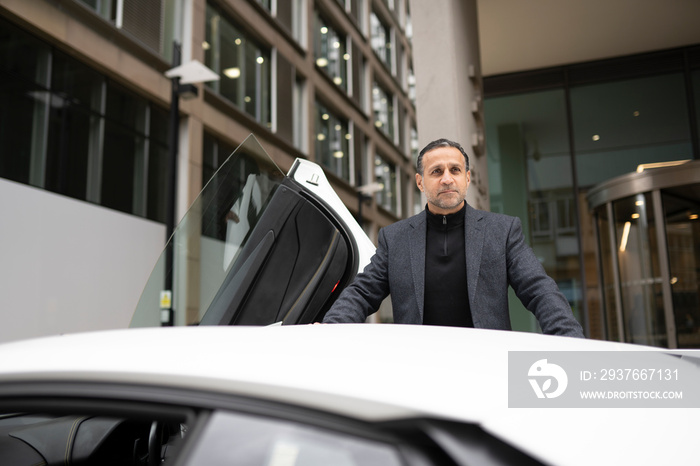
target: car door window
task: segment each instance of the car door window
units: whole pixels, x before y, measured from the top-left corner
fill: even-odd
[[[397,450],[393,445],[373,440],[292,422],[252,416],[228,412],[216,412],[211,417],[185,463],[191,465],[290,466],[391,466],[403,464]]]
[[[185,423],[151,420],[147,415],[117,417],[88,414],[64,414],[0,413],[0,465],[25,466],[71,464],[109,466],[161,464],[162,460],[174,457],[184,434]]]

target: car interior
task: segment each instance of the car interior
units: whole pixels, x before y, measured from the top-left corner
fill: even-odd
[[[115,417],[90,414],[34,413],[0,413],[0,464],[21,466],[28,465],[103,465],[107,466],[128,465],[156,465],[171,456],[184,435],[185,424],[171,420],[157,420],[139,416]]]

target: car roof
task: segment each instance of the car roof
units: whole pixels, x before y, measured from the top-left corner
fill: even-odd
[[[690,414],[679,409],[508,409],[508,351],[650,351],[654,348],[606,342],[514,332],[424,326],[355,324],[254,327],[183,327],[117,330],[51,337],[0,345],[0,382],[78,381],[124,383],[202,390],[285,402],[370,421],[428,417],[473,423],[543,460],[557,464],[585,464],[602,459],[591,448],[606,450],[604,463],[628,463],[632,454],[628,449],[643,446],[646,441],[662,445],[694,443],[690,433]],[[605,445],[620,447],[608,452]]]
[[[532,334],[436,327],[358,324],[342,324],[304,326],[212,326],[135,329],[83,333],[44,338],[0,345],[0,381],[20,380],[130,382],[167,387],[198,388],[225,393],[281,398],[291,397],[290,389],[315,394],[325,393],[334,398],[357,398],[387,406],[383,409],[359,410],[334,402],[327,405],[317,397],[289,401],[370,420],[389,419],[413,415],[421,411],[472,421],[483,419],[490,400],[497,400],[500,395],[490,387],[495,365],[506,365],[504,348],[565,349],[591,348],[596,343],[564,338],[537,337]],[[456,399],[462,400],[457,411],[451,404]],[[442,392],[442,397],[423,396],[438,391]]]

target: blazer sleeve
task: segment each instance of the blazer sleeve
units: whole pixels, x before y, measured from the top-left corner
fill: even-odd
[[[389,295],[388,264],[388,251],[386,237],[383,229],[379,231],[378,245],[376,251],[364,271],[358,274],[355,279],[340,295],[323,319],[323,323],[364,323],[367,317],[377,311],[382,302]]]
[[[507,270],[509,283],[525,307],[534,314],[545,334],[570,336],[584,338],[582,327],[574,317],[568,302],[559,289],[555,281],[548,275],[530,247],[525,243],[520,219],[515,217],[511,225],[507,241]]]

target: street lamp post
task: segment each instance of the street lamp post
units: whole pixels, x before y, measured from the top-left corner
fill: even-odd
[[[362,211],[363,209],[363,205],[365,201],[371,200],[371,195],[382,190],[384,188],[383,184],[377,182],[373,182],[368,184],[362,185],[357,187],[358,201],[358,223],[362,229],[363,217]],[[358,172],[357,178],[358,184],[362,182],[361,174]]]
[[[169,142],[167,172],[166,222],[166,256],[164,289],[161,293],[160,307],[161,311],[160,321],[162,326],[174,326],[173,292],[174,274],[174,241],[173,234],[175,229],[177,182],[177,164],[179,148],[179,103],[180,97],[187,99],[194,98],[199,94],[195,83],[218,80],[220,76],[196,60],[181,65],[181,48],[179,43],[175,41],[173,47],[172,68],[166,72],[165,76],[171,79],[171,100],[169,116]]]

